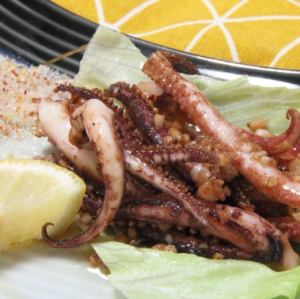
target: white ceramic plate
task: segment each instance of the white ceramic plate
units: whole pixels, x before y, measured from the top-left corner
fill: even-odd
[[[0,299],[7,299],[84,299],[124,299],[126,298],[113,288],[105,276],[96,268],[91,267],[88,261],[90,250],[83,249],[77,250],[54,249],[42,244],[35,244],[35,245],[8,251],[0,254]]]

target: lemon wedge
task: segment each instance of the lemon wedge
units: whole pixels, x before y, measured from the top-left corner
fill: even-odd
[[[8,159],[0,162],[0,250],[6,249],[19,244],[35,239],[41,239],[41,227],[47,222],[52,222],[55,226],[49,229],[50,235],[54,236],[62,232],[73,222],[82,202],[86,187],[83,181],[74,173],[66,169],[49,162],[37,160]]]

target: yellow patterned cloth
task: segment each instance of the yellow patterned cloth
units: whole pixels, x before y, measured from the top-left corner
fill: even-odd
[[[171,47],[211,57],[245,63],[283,68],[300,69],[300,0],[126,0],[53,0],[58,4],[69,10],[90,20],[135,36],[144,39]]]

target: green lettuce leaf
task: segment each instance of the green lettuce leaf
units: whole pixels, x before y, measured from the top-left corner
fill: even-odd
[[[186,78],[195,83],[198,87],[220,111],[226,119],[241,127],[245,127],[248,122],[255,119],[263,117],[267,118],[271,129],[274,133],[278,133],[284,130],[287,126],[288,122],[285,116],[287,108],[293,108],[300,109],[300,89],[290,89],[283,87],[263,87],[249,84],[246,77],[224,82],[198,75],[188,75]],[[137,83],[141,81],[150,80],[142,73],[141,68],[146,58],[141,53],[131,42],[128,37],[110,29],[100,26],[91,40],[81,63],[79,72],[75,79],[75,84],[82,86],[89,87],[104,88],[118,81],[124,81],[128,83]]]
[[[146,59],[141,53],[126,36],[103,26],[100,26],[90,41],[83,58],[80,64],[80,68],[79,72],[75,78],[74,84],[90,88],[104,88],[118,81],[124,81],[133,84],[147,79],[146,75],[141,72],[141,68]]]
[[[109,281],[126,296],[131,299],[222,299],[226,298],[235,299],[294,299],[300,296],[300,267],[284,272],[276,272],[263,265],[253,262],[226,260],[212,260],[195,256],[191,254],[176,253],[140,248],[117,242],[106,242],[102,243],[94,243],[93,247],[97,253],[110,270]]]
[[[264,118],[268,119],[270,129],[275,133],[279,133],[286,129],[289,122],[286,118],[286,111],[290,108],[300,109],[300,89],[289,89],[285,87],[262,87],[249,84],[246,77],[245,77],[234,80],[220,83],[211,84],[204,89],[204,93],[211,102],[216,105],[225,118],[237,125],[244,128],[248,122],[260,118]]]

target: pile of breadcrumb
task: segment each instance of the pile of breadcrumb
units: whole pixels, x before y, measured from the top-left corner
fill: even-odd
[[[44,65],[28,67],[13,60],[0,56],[0,136],[6,137],[19,136],[17,137],[25,136],[29,133],[33,135],[39,135],[38,116],[38,105],[42,99],[50,98],[54,99],[59,96],[53,91],[58,84],[69,82],[70,78],[67,76],[57,72]]]

